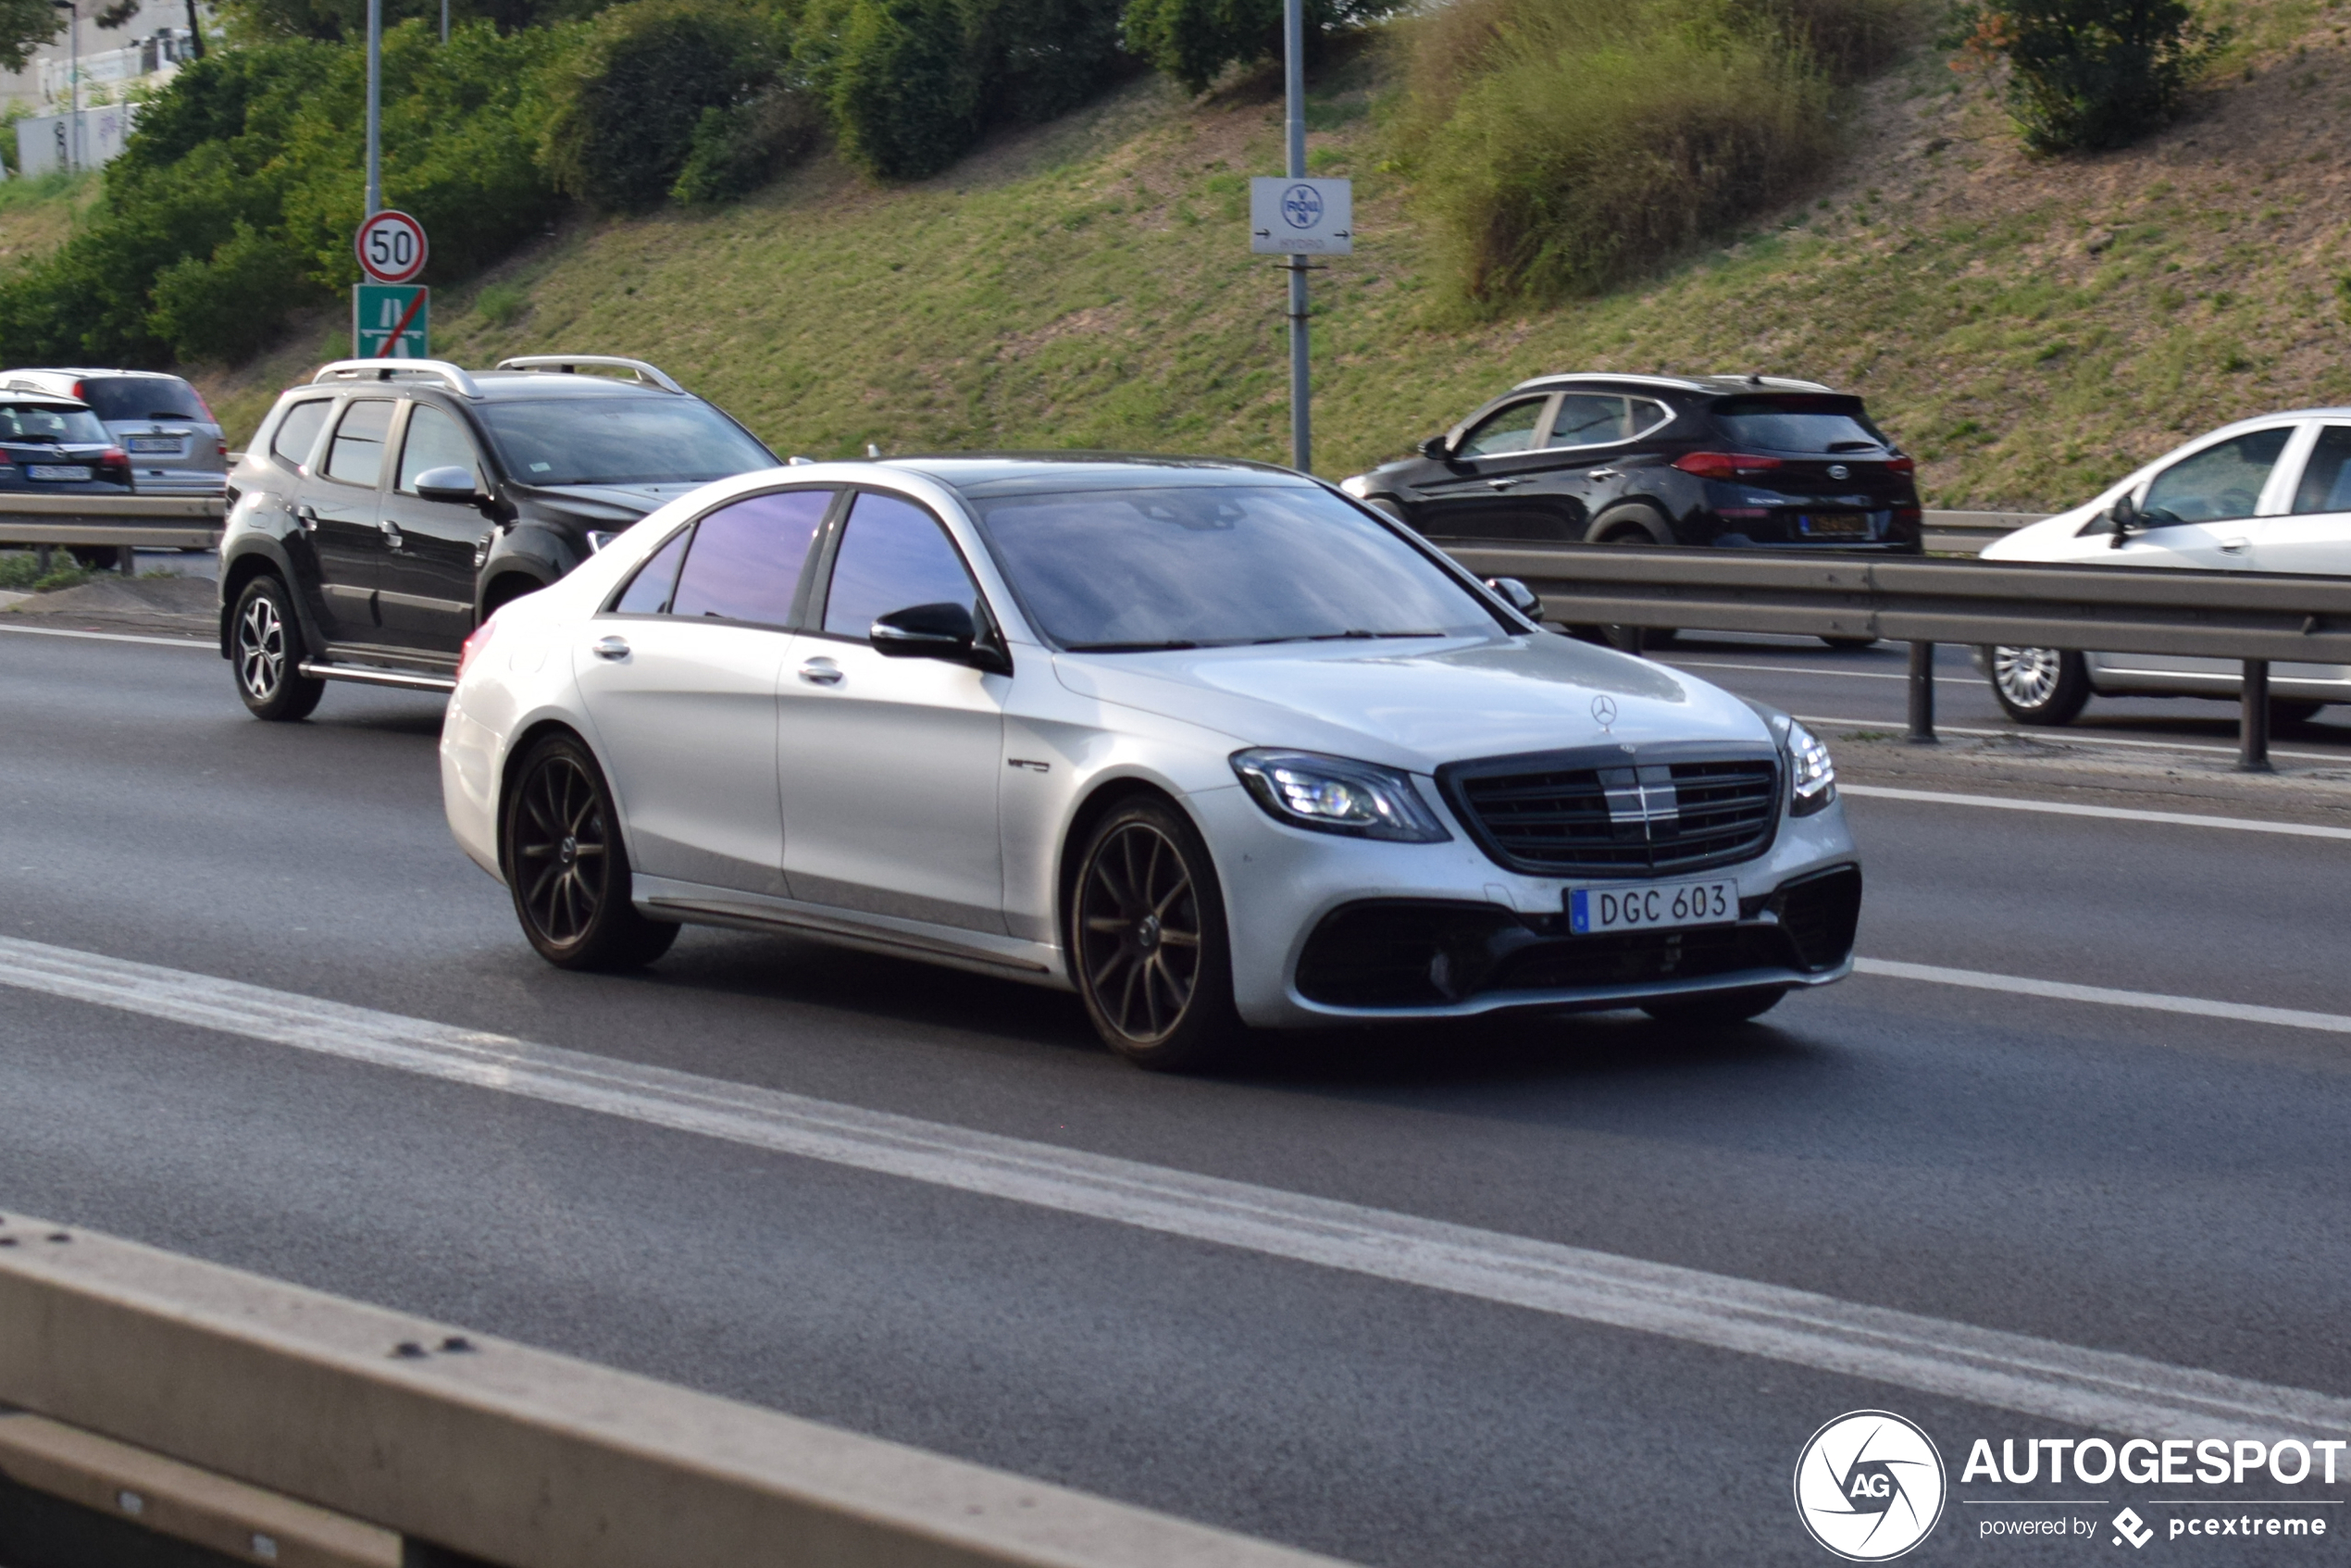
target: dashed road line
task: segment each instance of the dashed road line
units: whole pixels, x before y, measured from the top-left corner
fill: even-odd
[[[2351,840],[2351,828],[2302,824],[2197,814],[2179,813],[2010,798],[1839,782],[1838,792],[1851,796],[2134,822],[2138,822],[2333,840]]]
[[[0,631],[30,635],[111,641],[200,650],[218,653],[218,644],[203,640],[106,632],[92,630],[11,625],[0,621]]]
[[[2107,1006],[2146,1010],[2351,1035],[2351,1016],[2324,1013],[2146,992],[1858,956],[1853,968],[1860,974]]]

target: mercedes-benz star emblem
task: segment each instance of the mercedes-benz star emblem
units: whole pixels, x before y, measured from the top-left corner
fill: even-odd
[[[1843,480],[1849,477],[1850,470],[1847,466],[1841,464],[1833,464],[1827,468],[1828,477],[1836,480]]]
[[[1611,727],[1617,715],[1617,708],[1612,699],[1605,695],[1598,695],[1593,700],[1590,710],[1596,721],[1604,730]]]

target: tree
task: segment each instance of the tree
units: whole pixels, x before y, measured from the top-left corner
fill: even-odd
[[[1986,68],[2005,61],[2009,72],[2004,95],[2028,145],[2040,152],[2105,149],[2124,146],[2175,118],[2192,83],[2226,39],[2226,31],[2201,26],[2187,0],[2005,0],[1997,5],[1968,0],[1955,8],[1947,42],[1961,48],[1954,68]]]
[[[65,25],[66,14],[54,6],[50,0],[0,0],[0,68],[11,72],[22,71],[30,65],[34,49],[55,38]]]

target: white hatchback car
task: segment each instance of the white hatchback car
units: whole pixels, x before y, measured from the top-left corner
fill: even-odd
[[[524,932],[547,960],[572,968],[650,963],[687,921],[794,933],[1077,991],[1104,1040],[1146,1066],[1198,1066],[1250,1027],[1637,1005],[1659,1016],[1728,1023],[1848,972],[1861,879],[1824,747],[1794,722],[1673,670],[1539,629],[1523,587],[1483,585],[1402,527],[1312,479],[1254,464],[1095,457],[957,457],[789,467],[715,482],[652,514],[560,582],[504,607],[469,640],[441,744],[447,815],[461,846],[510,887]]]
[[[2337,575],[2351,574],[2351,408],[2281,413],[2242,421],[2197,438],[2132,474],[2083,505],[2008,534],[1982,552],[1986,561],[2021,561]],[[1997,647],[1979,653],[1996,698],[2010,715],[2023,723],[2062,725],[2076,717],[2093,693],[2238,698],[2242,682],[2242,663],[2216,658]],[[2307,718],[2329,703],[2351,702],[2351,666],[2280,662],[2271,668],[2272,714],[2288,721]]]

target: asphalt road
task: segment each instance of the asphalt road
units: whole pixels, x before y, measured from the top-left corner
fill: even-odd
[[[1141,1075],[1094,1048],[1074,1000],[992,980],[746,934],[690,930],[655,971],[627,978],[558,974],[523,945],[503,891],[454,850],[439,815],[436,701],[339,687],[305,726],[253,723],[207,652],[21,633],[0,639],[0,936],[521,1037],[637,1070],[660,1068],[1312,1197],[2338,1397],[2351,1395],[2351,1344],[2340,1331],[2351,1237],[2344,1164],[2351,1112],[2345,1031],[1866,974],[1724,1034],[1684,1034],[1627,1015],[1275,1040],[1249,1070],[1200,1081]],[[1789,1496],[1798,1449],[1825,1420],[1858,1408],[1895,1410],[1932,1433],[1951,1473],[1946,1517],[1909,1561],[2060,1562],[2112,1550],[2103,1521],[2128,1501],[2158,1528],[2209,1503],[2330,1503],[2288,1512],[2341,1521],[2324,1542],[2155,1540],[2169,1562],[2339,1561],[2351,1462],[2334,1485],[2151,1487],[1961,1481],[1973,1439],[2091,1437],[2094,1428],[2002,1404],[1987,1381],[1883,1378],[1360,1272],[571,1108],[0,984],[0,1202],[1372,1564],[1823,1563]],[[1860,951],[1875,959],[2216,1002],[2351,1014],[2351,841],[1851,798],[1871,885]],[[1897,657],[1723,641],[1666,655],[1803,714],[1892,723],[1902,712]],[[2227,745],[2226,707],[2115,703],[2130,732]],[[1984,1539],[1986,1520],[2067,1514],[2099,1520],[2096,1538]],[[2351,754],[2351,726],[2320,723],[2290,743]],[[1946,721],[1976,723],[1962,678],[1947,686]]]

